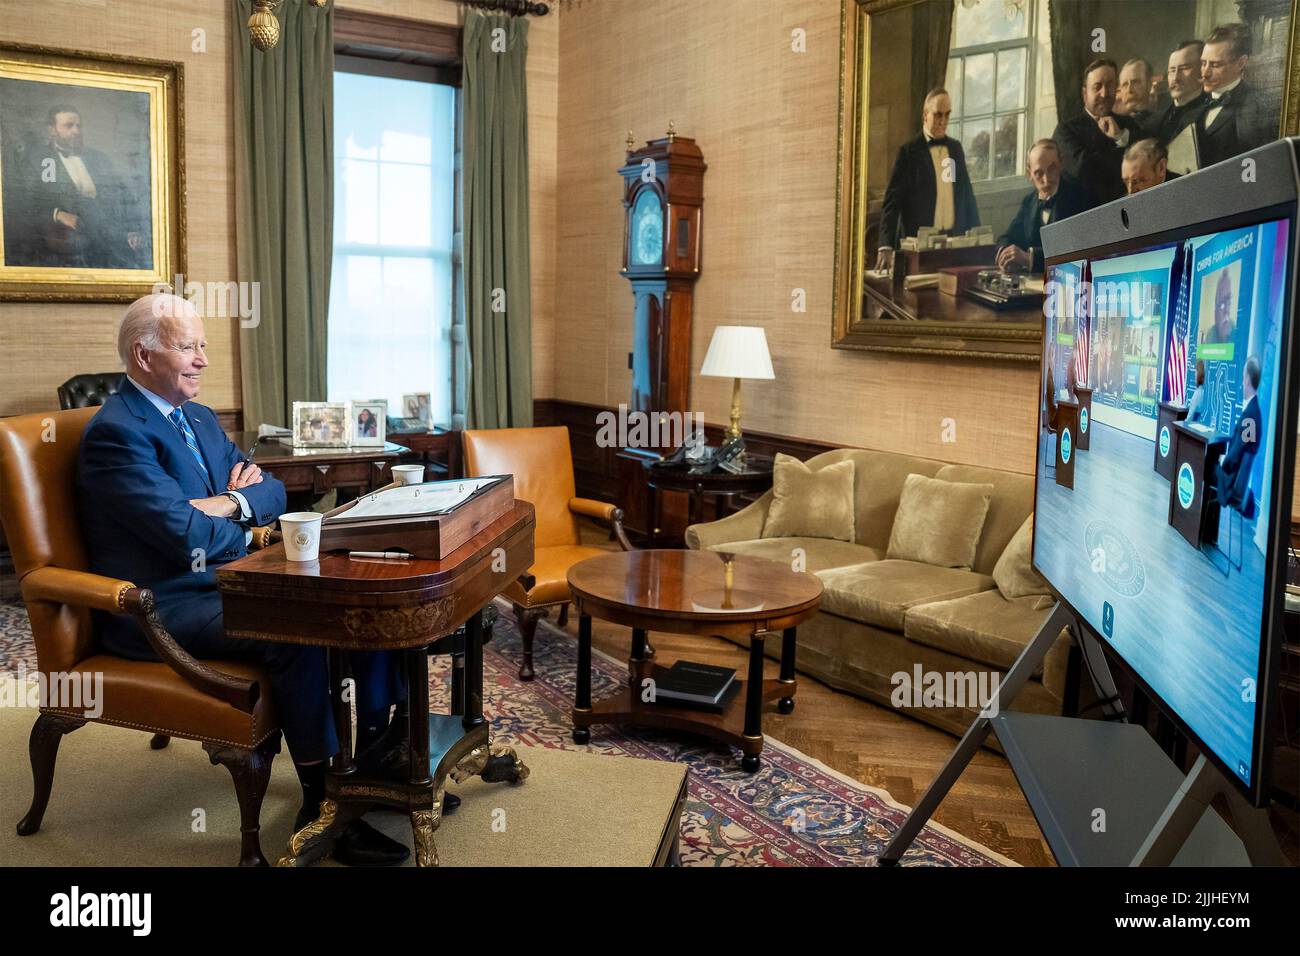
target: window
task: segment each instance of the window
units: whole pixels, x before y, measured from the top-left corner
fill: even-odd
[[[328,332],[327,388],[329,401],[387,399],[390,415],[404,415],[400,400],[405,393],[431,392],[434,423],[451,421],[452,343],[455,188],[455,89],[451,86],[381,75],[339,71],[335,73],[334,104],[335,170],[334,249]]]
[[[1026,147],[1026,118],[1031,107],[1034,3],[1024,0],[959,0],[955,4],[946,83],[953,105],[948,134],[962,143],[971,180],[975,184],[1001,178],[1019,176]]]

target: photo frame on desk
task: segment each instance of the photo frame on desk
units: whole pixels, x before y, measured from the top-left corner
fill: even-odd
[[[386,442],[387,414],[388,404],[386,400],[352,401],[350,418],[352,433],[351,446],[356,447],[382,447]]]
[[[351,445],[352,417],[351,403],[305,402],[293,402],[293,448],[347,448]]]

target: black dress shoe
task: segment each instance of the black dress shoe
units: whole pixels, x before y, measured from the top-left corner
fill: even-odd
[[[361,820],[355,820],[346,827],[336,841],[332,853],[333,858],[344,865],[358,867],[383,867],[400,865],[410,857],[409,847],[388,837]]]
[[[449,792],[444,792],[442,807],[442,815],[448,815],[455,811],[460,806],[462,801],[456,794]]]

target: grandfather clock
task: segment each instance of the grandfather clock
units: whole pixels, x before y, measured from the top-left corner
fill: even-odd
[[[677,135],[671,122],[667,134],[636,150],[629,132],[626,161],[619,171],[624,180],[623,202],[625,209],[622,273],[630,282],[633,295],[633,333],[628,362],[633,377],[628,410],[656,415],[688,412],[694,285],[700,274],[700,241],[703,175],[707,167],[695,140]],[[641,463],[672,449],[625,447],[618,454],[624,507],[630,527],[643,532],[652,530],[654,518],[649,512]],[[669,502],[664,515],[670,531],[684,522],[685,504]]]
[[[629,409],[646,412],[687,411],[694,285],[700,274],[700,236],[703,176],[706,166],[693,139],[677,136],[671,126],[667,135],[633,151],[629,134],[627,161],[623,167],[625,220],[622,275],[630,281],[634,299],[632,352],[628,358],[633,375]]]

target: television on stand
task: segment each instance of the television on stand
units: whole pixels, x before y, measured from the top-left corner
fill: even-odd
[[[1284,139],[1197,173],[1045,227],[1045,317],[1037,439],[1033,564],[1076,620],[1107,647],[1147,694],[1253,806],[1267,804],[1271,723],[1276,700],[1297,425],[1297,348],[1294,317],[1297,268],[1297,142]],[[1066,421],[1054,407],[1071,402],[1075,384],[1090,390],[1090,415]],[[1086,447],[1077,432],[1088,428]]]

